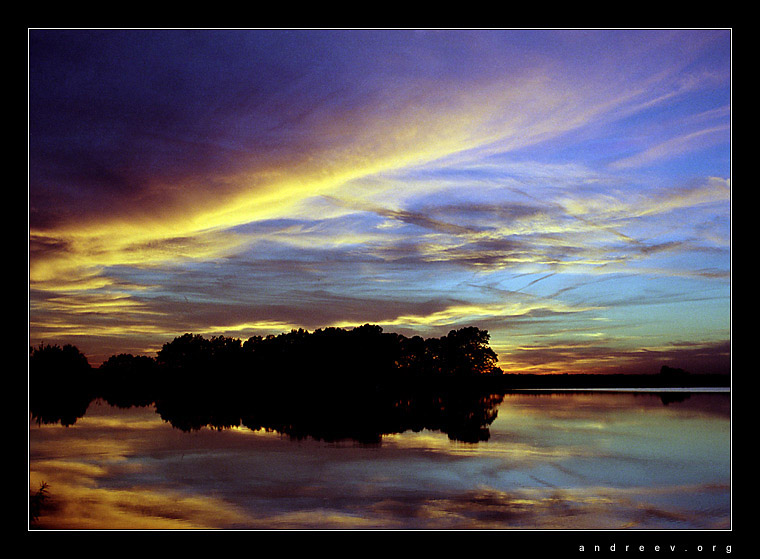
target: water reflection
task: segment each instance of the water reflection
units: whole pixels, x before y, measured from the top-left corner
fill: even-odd
[[[242,426],[254,430],[274,431],[296,440],[308,438],[329,442],[350,439],[365,444],[379,444],[384,435],[408,431],[435,430],[446,434],[452,440],[473,443],[489,440],[489,424],[496,418],[496,408],[504,397],[459,385],[434,389],[409,387],[393,389],[363,383],[355,386],[301,386],[236,390],[225,387],[204,386],[200,389],[190,385],[176,386],[160,392],[152,399],[139,394],[109,392],[103,398],[107,403],[122,408],[153,405],[160,418],[186,433],[206,428],[220,430]],[[88,406],[96,397],[82,389],[40,386],[31,392],[30,408],[33,421],[39,425],[59,423],[68,427],[85,415]]]
[[[40,515],[39,528],[181,529],[186,528],[261,529],[723,529],[730,527],[730,395],[693,393],[683,401],[664,403],[659,393],[517,393],[488,397],[450,392],[424,398],[355,398],[350,405],[297,395],[230,412],[223,406],[199,408],[186,400],[161,401],[145,406],[113,406],[100,399],[92,401],[86,413],[73,423],[65,413],[67,428],[41,420],[30,423],[30,489],[48,483],[51,506]]]
[[[387,392],[355,395],[277,394],[264,394],[260,397],[248,396],[243,400],[231,397],[211,401],[207,398],[161,398],[156,403],[156,410],[160,417],[182,431],[198,430],[204,427],[223,429],[241,426],[254,430],[275,431],[296,440],[308,438],[330,442],[350,439],[365,444],[379,444],[384,435],[408,431],[435,430],[447,434],[450,439],[473,443],[489,439],[488,425],[496,418],[496,407],[502,400],[502,396],[470,392],[432,391],[396,394]]]
[[[259,390],[202,389],[178,388],[160,393],[154,397],[126,392],[110,392],[100,399],[118,408],[153,406],[162,419],[181,431],[189,432],[207,428],[218,430],[240,427],[277,432],[298,441],[307,438],[330,442],[350,439],[363,444],[380,444],[384,436],[409,431],[418,432],[424,430],[441,431],[452,440],[470,443],[488,441],[490,436],[489,426],[497,418],[497,409],[506,394],[494,394],[462,385],[433,389],[417,387],[392,390],[375,386],[361,385],[352,390],[348,388],[324,390],[312,387],[272,390],[263,387]],[[38,387],[30,393],[31,420],[38,425],[49,424],[73,425],[84,416],[89,405],[99,397],[82,387]],[[650,405],[653,396],[659,399],[662,405],[683,404],[691,398],[689,391],[643,393]],[[524,390],[521,395],[548,398],[558,394],[589,394],[589,390],[560,392]],[[633,392],[633,397],[642,397],[642,393]]]

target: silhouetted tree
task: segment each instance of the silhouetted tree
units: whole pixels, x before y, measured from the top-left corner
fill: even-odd
[[[426,350],[425,340],[419,336],[414,336],[410,338],[398,336],[399,355],[397,365],[398,369],[408,378],[415,378],[420,376],[425,372],[426,366],[426,362],[425,358]]]
[[[30,493],[29,504],[30,524],[34,527],[38,520],[42,512],[44,505],[48,498],[48,483],[42,482],[36,492]]]
[[[92,371],[85,355],[80,352],[75,346],[68,344],[61,347],[57,345],[41,345],[36,348],[30,348],[30,357],[29,361],[30,371],[34,373],[34,378],[43,378],[47,381],[63,380],[67,383],[77,379],[85,377]]]
[[[475,327],[466,327],[458,330],[451,330],[447,336],[441,338],[438,349],[442,367],[446,373],[455,376],[463,376],[493,373],[497,371],[495,364],[497,360],[497,355],[488,345],[490,336],[486,330],[481,330]]]
[[[86,357],[75,346],[68,344],[61,347],[57,345],[41,345],[36,348],[30,348],[29,367],[29,402],[31,415],[40,423],[55,423],[60,421],[64,425],[72,425],[78,418],[82,417],[96,393],[96,380]]]
[[[394,375],[399,366],[401,359],[401,349],[400,336],[390,333],[384,333],[382,327],[375,325],[366,324],[352,330],[346,348],[350,355],[349,364],[354,374],[363,376],[365,380],[374,382]]]
[[[164,344],[157,354],[156,359],[159,365],[166,368],[178,370],[192,370],[205,366],[209,363],[211,355],[211,343],[201,335],[197,334],[186,333],[170,342]]]

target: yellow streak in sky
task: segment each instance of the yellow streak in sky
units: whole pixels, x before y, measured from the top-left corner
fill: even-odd
[[[211,326],[203,328],[203,333],[207,335],[217,335],[232,336],[247,335],[246,333],[256,332],[279,333],[298,329],[302,325],[291,324],[279,321],[270,321],[265,320],[222,326]]]
[[[239,249],[246,243],[245,237],[224,232],[231,228],[252,222],[288,216],[303,199],[330,193],[354,180],[384,172],[411,167],[503,140],[520,146],[584,122],[599,110],[538,75],[519,80],[512,77],[510,83],[478,84],[479,90],[443,90],[438,84],[424,84],[431,95],[427,98],[419,92],[406,101],[388,100],[389,106],[375,118],[367,106],[332,118],[309,132],[322,143],[308,152],[279,160],[276,168],[264,166],[257,160],[248,171],[213,177],[202,177],[180,184],[155,185],[155,190],[143,198],[151,201],[151,207],[126,207],[121,217],[104,214],[61,225],[52,231],[30,231],[30,238],[47,238],[66,245],[67,250],[53,255],[37,254],[30,262],[31,286],[42,289],[58,288],[65,278],[80,277],[89,288],[104,267],[120,265],[146,266],[183,259],[212,259]]]
[[[383,325],[394,326],[426,326],[430,327],[441,326],[454,323],[476,322],[480,320],[489,320],[523,316],[528,314],[532,311],[545,311],[561,313],[583,312],[593,310],[593,307],[576,307],[567,305],[557,301],[546,299],[516,301],[512,300],[499,303],[479,304],[459,304],[450,306],[445,309],[425,315],[403,315],[390,320],[383,321]]]

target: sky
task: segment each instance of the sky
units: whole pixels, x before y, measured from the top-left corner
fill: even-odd
[[[656,373],[664,363],[696,372],[730,372],[731,307],[731,31],[727,29],[29,29],[28,37],[29,344],[77,345],[94,367],[115,354],[155,355],[162,345],[185,333],[238,338],[370,323],[407,336],[437,337],[467,325],[488,330],[502,370],[514,373]]]

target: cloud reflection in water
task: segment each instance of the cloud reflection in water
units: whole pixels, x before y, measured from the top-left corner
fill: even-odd
[[[30,488],[48,482],[53,504],[40,519],[40,527],[70,529],[110,528],[150,529],[200,528],[221,529],[718,529],[730,528],[730,453],[729,396],[696,394],[685,401],[665,406],[656,395],[610,394],[506,395],[487,441],[475,444],[452,441],[442,433],[427,430],[386,435],[380,445],[364,445],[349,441],[290,440],[276,433],[240,428],[183,432],[162,421],[152,408],[118,409],[94,402],[86,416],[72,426],[45,425],[30,427]]]

